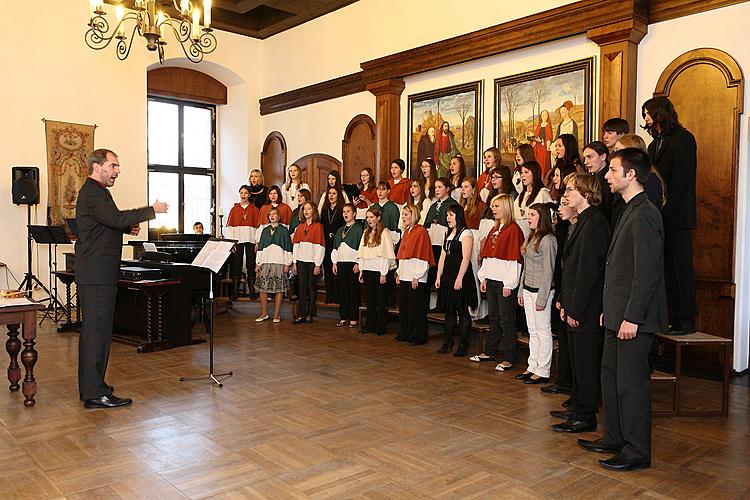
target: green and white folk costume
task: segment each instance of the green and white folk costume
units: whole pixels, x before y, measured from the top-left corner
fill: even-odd
[[[260,270],[256,277],[255,288],[257,292],[278,293],[287,291],[288,285],[288,273],[284,273],[284,266],[290,266],[292,262],[292,243],[289,231],[284,225],[280,224],[273,226],[269,224],[262,231],[258,244],[258,249],[256,255],[256,263],[260,266]]]

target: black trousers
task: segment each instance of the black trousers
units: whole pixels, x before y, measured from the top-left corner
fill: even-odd
[[[378,335],[382,335],[386,333],[387,317],[387,284],[380,284],[380,273],[376,271],[364,271],[363,273],[367,302],[365,329]]]
[[[654,334],[639,332],[635,338],[630,340],[618,340],[616,331],[606,330],[604,340],[601,374],[604,412],[605,433],[604,440],[617,448],[622,448],[622,452],[630,458],[650,458],[651,444],[651,389],[649,357]]]
[[[82,308],[83,322],[79,338],[79,353],[78,374],[79,392],[81,400],[92,399],[111,394],[109,387],[105,381],[105,377],[111,344],[115,306],[117,294],[117,285],[78,285],[77,292]]]
[[[596,417],[601,391],[601,365],[602,361],[603,331],[590,332],[568,331],[568,341],[570,365],[572,369],[572,378],[571,397],[573,404],[570,409],[576,416],[577,420],[589,423],[597,423]]]
[[[557,335],[559,352],[558,355],[558,376],[555,384],[560,387],[572,389],[572,370],[571,366],[569,345],[567,323],[559,320],[558,324]],[[553,315],[556,313],[559,319],[559,311],[555,308],[553,311]]]
[[[695,328],[695,318],[697,311],[695,280],[695,275],[693,265],[693,229],[665,229],[665,235],[664,254],[666,289],[672,317],[672,324],[691,328]]]
[[[446,305],[444,325],[444,343],[449,344],[453,336],[453,331],[458,323],[460,340],[459,346],[468,349],[471,337],[471,317],[467,306],[459,308],[450,303]]]
[[[254,294],[255,270],[256,261],[255,254],[255,244],[249,243],[239,243],[237,247],[236,253],[233,254],[230,264],[234,287],[234,295],[238,294],[242,271],[244,262],[247,270],[247,288],[248,294]]]
[[[315,296],[316,292],[315,287],[316,276],[314,274],[315,263],[311,262],[297,261],[297,274],[299,286],[298,297],[299,295],[299,318],[312,317],[312,312],[315,301]]]
[[[332,267],[333,265],[331,259],[331,252],[327,249],[324,257],[323,264],[324,282],[326,295],[325,302],[328,304],[334,303],[339,303],[338,284],[336,277],[333,273]]]
[[[358,280],[358,275],[353,272],[355,262],[339,262],[337,266],[338,275],[337,273],[335,280],[339,294],[339,311],[341,320],[354,321],[358,321],[360,301],[360,284]]]
[[[429,290],[426,283],[419,283],[417,288],[413,289],[410,281],[401,281],[399,293],[399,332],[396,339],[422,344],[427,341],[428,331],[427,317],[429,302]]]
[[[518,352],[516,322],[516,316],[517,294],[512,291],[509,297],[503,297],[503,283],[488,279],[486,282],[490,332],[484,351],[486,355],[495,356],[498,350],[502,338],[503,360],[515,365],[518,359]]]

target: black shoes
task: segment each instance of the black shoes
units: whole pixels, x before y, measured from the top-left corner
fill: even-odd
[[[578,439],[577,441],[578,445],[585,449],[585,450],[600,453],[606,453],[619,454],[621,450],[610,444],[606,442],[602,439],[594,440],[590,440]]]
[[[596,430],[597,426],[596,422],[584,422],[576,420],[568,420],[568,421],[558,424],[553,425],[552,428],[555,432],[574,433],[588,432],[592,432]]]
[[[524,380],[524,381],[530,378],[532,374],[531,372],[525,372],[527,373],[523,373],[515,375],[514,378],[518,380]]]
[[[453,354],[454,357],[463,357],[467,355],[468,351],[468,347],[465,345],[460,345],[457,349]]]
[[[606,460],[598,460],[601,466],[606,469],[616,471],[627,471],[639,469],[645,469],[650,467],[650,458],[631,458],[620,452],[618,455]]]
[[[305,318],[301,317],[299,317],[291,321],[291,324],[296,325],[301,324],[305,322]]]
[[[564,394],[569,395],[571,391],[568,388],[562,387],[556,384],[550,386],[542,387],[540,390],[545,393],[552,394]]]
[[[524,384],[528,385],[532,385],[543,384],[550,382],[548,377],[543,377],[535,378],[529,377],[524,380]]]
[[[128,398],[122,398],[112,395],[105,395],[98,398],[84,400],[84,408],[111,408],[125,406],[132,404],[132,399]]]
[[[550,410],[550,415],[557,418],[565,420],[568,420],[575,419],[575,415],[573,412],[567,411],[556,410],[552,410],[551,412]]]
[[[313,322],[313,320],[311,316],[309,316],[304,319],[304,322],[308,324],[312,324]]]

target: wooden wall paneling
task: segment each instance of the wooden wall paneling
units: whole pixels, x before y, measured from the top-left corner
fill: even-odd
[[[586,36],[592,41],[598,44],[600,48],[599,127],[609,118],[620,117],[627,120],[632,131],[637,123],[636,104],[637,76],[637,63],[638,45],[647,32],[648,24],[631,18],[630,20],[589,30]]]
[[[195,70],[177,67],[163,67],[147,71],[147,91],[149,95],[175,98],[210,104],[227,104],[227,87],[219,81],[210,76]]]
[[[676,59],[664,70],[658,82],[654,95],[668,96],[674,104],[681,123],[695,135],[698,147],[697,169],[697,227],[694,233],[694,261],[699,311],[697,326],[701,331],[733,339],[735,286],[734,279],[734,259],[739,147],[740,115],[743,111],[743,76],[739,65],[728,53],[712,48],[702,48],[687,52]]]
[[[308,183],[316,205],[327,184],[327,174],[333,170],[341,171],[341,162],[337,159],[329,155],[321,153],[315,153],[304,156],[293,163],[299,166],[303,172],[303,180]]]
[[[691,0],[650,0],[650,13],[649,18],[651,23],[655,23],[712,10],[736,4],[743,3],[749,0],[703,0],[699,1]]]
[[[356,73],[275,95],[264,98],[259,100],[261,116],[285,110],[303,106],[361,92],[366,91],[362,71]]]
[[[263,173],[266,186],[276,185],[280,186],[286,181],[286,172],[287,150],[285,139],[280,132],[273,131],[266,137],[261,154],[261,170]]]
[[[376,136],[376,125],[372,118],[364,114],[359,114],[350,121],[345,131],[342,143],[342,182],[348,184],[358,184],[361,170],[366,167],[371,167],[375,172],[377,147]]]
[[[389,167],[392,160],[400,157],[400,98],[406,83],[400,79],[391,79],[372,83],[367,85],[367,90],[373,93],[376,97],[376,140],[377,144],[375,168],[375,177],[381,180],[389,178]]]

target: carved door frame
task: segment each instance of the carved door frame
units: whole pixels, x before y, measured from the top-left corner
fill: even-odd
[[[374,143],[376,140],[376,125],[373,119],[369,116],[365,114],[359,114],[351,119],[345,130],[342,142],[342,164],[341,173],[343,179],[348,166],[349,153],[348,149],[351,141],[351,136],[355,128],[360,125],[366,125],[369,129],[371,135],[371,139]],[[374,158],[372,168],[375,173],[376,180],[379,176],[378,167],[376,163],[376,158]]]
[[[276,140],[280,142],[283,153],[283,169],[282,178],[286,181],[287,157],[287,147],[284,135],[277,131],[273,131],[269,133],[264,141],[261,153],[261,170],[266,177],[266,171],[267,154],[268,148],[272,141]]]

